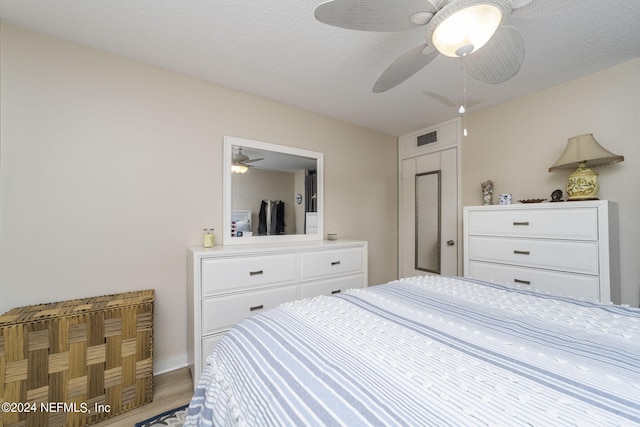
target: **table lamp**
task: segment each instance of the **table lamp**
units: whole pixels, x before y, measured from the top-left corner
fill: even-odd
[[[583,134],[568,139],[567,145],[563,153],[553,166],[549,167],[549,172],[553,172],[569,170],[574,170],[568,178],[567,192],[569,201],[590,200],[598,200],[599,185],[597,179],[598,174],[590,167],[603,166],[617,163],[623,161],[624,157],[613,153],[607,150],[596,141],[592,134]]]

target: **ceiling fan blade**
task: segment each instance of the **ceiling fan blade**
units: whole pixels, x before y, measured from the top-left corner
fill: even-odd
[[[439,55],[438,51],[432,48],[427,44],[423,44],[404,53],[391,64],[382,74],[376,82],[373,88],[373,93],[380,93],[390,89],[405,81],[423,68],[435,59]]]
[[[245,155],[241,154],[237,154],[233,156],[232,161],[235,162],[242,163],[250,159],[249,158],[249,157]]]
[[[525,6],[531,2],[533,0],[512,0],[512,10],[515,9],[517,9]]]
[[[430,91],[423,91],[422,93],[439,102],[451,108],[457,107],[461,103],[457,103],[453,102],[444,96]]]
[[[422,93],[427,96],[439,102],[448,107],[452,108],[456,108],[461,105],[460,101],[455,102],[448,98],[442,95],[429,91],[423,91]],[[465,107],[468,109],[476,105],[479,105],[485,99],[467,99]]]
[[[476,52],[464,58],[466,72],[472,78],[481,82],[493,84],[498,84],[508,80],[516,75],[520,70],[524,60],[525,50],[524,40],[519,31],[513,27],[501,26],[496,32],[492,38],[486,45]]]
[[[427,23],[431,16],[438,10],[430,0],[407,0],[403,1],[393,0],[331,0],[317,6],[314,15],[318,21],[337,27],[355,30],[389,32],[408,30]],[[410,20],[411,16],[420,12],[430,13],[425,18],[427,22],[416,24]]]
[[[253,159],[245,160],[244,163],[250,163],[260,161],[265,159],[263,158],[255,158],[257,159]]]

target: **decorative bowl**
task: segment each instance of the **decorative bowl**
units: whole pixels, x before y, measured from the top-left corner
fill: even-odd
[[[544,198],[540,198],[542,199],[528,199],[518,200],[518,202],[523,203],[540,203],[548,199]]]

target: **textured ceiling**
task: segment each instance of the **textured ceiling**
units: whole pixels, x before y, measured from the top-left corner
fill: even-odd
[[[372,88],[380,74],[402,53],[424,43],[424,28],[395,33],[360,32],[332,27],[314,20],[314,10],[321,0],[0,0],[0,19],[5,22],[142,61],[218,84],[393,135],[400,136],[455,117],[461,96],[460,62],[456,59],[441,56],[404,83],[384,93],[374,94]],[[498,85],[483,84],[467,78],[468,111],[472,112],[624,62],[640,56],[640,0],[534,0],[508,19],[507,23],[519,29],[525,39],[526,53],[523,69],[513,79]]]

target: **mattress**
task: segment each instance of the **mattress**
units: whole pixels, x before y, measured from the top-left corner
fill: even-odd
[[[186,426],[345,426],[544,425],[640,425],[640,309],[594,303],[510,288],[466,278],[427,276],[405,279],[336,295],[297,301],[243,320],[228,332],[210,356],[187,412]]]

